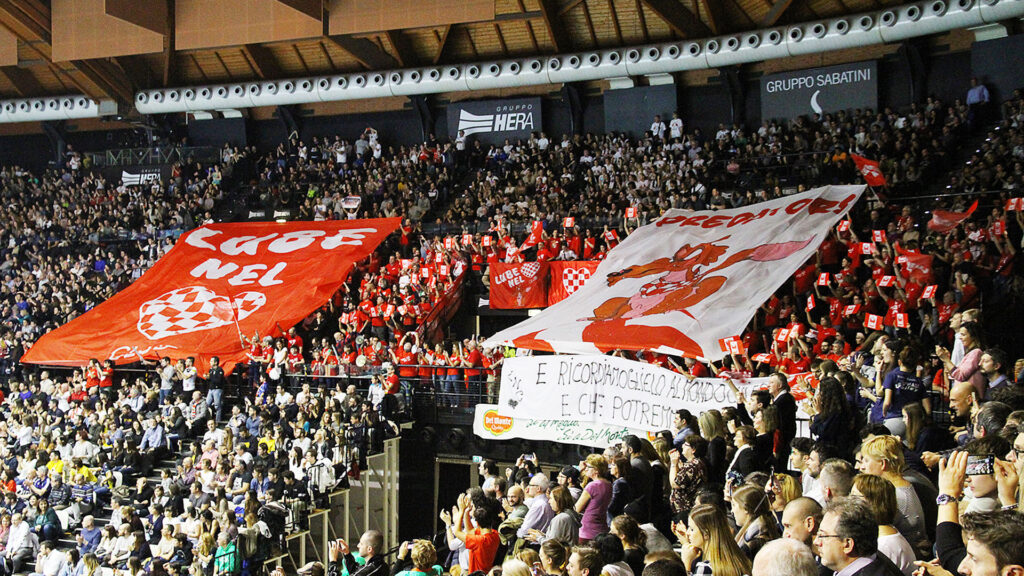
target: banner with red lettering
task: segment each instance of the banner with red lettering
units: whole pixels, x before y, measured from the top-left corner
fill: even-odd
[[[278,325],[293,326],[328,301],[343,283],[355,263],[365,258],[401,224],[398,218],[381,219],[277,223],[269,222],[210,224],[184,234],[174,247],[136,282],[92,310],[40,338],[22,358],[25,363],[53,365],[85,365],[90,358],[109,359],[121,364],[166,356],[176,359],[192,356],[203,373],[214,355],[228,373],[235,364],[247,360],[239,335],[268,334]]]
[[[489,307],[493,309],[515,309],[542,308],[547,305],[547,288],[548,262],[526,262],[524,263],[493,263],[490,268],[490,286]]]
[[[563,300],[578,290],[592,275],[599,265],[600,261],[551,261],[550,266],[550,281],[547,305],[553,305]]]
[[[851,209],[866,186],[824,186],[804,193],[746,207],[716,211],[671,210],[651,224],[639,228],[611,250],[582,289],[539,314],[488,339],[488,344],[506,344],[523,348],[571,353],[607,352],[615,349],[648,350],[716,360],[723,356],[717,341],[742,332],[761,304],[813,254],[835,223]]]

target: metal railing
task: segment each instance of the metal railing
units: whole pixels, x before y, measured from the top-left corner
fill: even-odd
[[[205,163],[219,162],[221,157],[219,148],[208,146],[187,147],[175,146],[163,147],[114,149],[98,152],[85,153],[95,167],[116,167],[146,165],[167,165],[189,161],[195,161]]]

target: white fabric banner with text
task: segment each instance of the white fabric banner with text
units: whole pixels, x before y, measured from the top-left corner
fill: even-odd
[[[606,353],[617,349],[650,350],[716,361],[726,355],[717,342],[740,334],[763,302],[814,253],[836,222],[856,203],[866,187],[862,186],[828,186],[758,204],[732,209],[712,211],[669,210],[655,222],[638,229],[607,254],[588,282],[567,298],[536,315],[487,339],[488,343],[564,353]]]
[[[695,414],[736,404],[726,380],[716,378],[693,378],[650,364],[604,355],[551,355],[508,358],[503,361],[498,409],[501,415],[539,420],[565,420],[597,423],[653,432],[672,428],[673,415],[677,410],[686,409]],[[767,387],[768,378],[751,378],[733,382],[744,393]]]

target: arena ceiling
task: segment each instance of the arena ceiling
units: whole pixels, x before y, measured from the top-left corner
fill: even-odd
[[[447,0],[0,0],[0,98],[18,98],[83,93],[94,98],[130,102],[138,89],[298,77],[540,55],[638,45],[653,42],[692,39],[863,12],[901,4],[900,0],[460,0],[456,3]]]

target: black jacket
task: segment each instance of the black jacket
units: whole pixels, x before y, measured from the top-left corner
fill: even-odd
[[[851,575],[854,576],[902,576],[902,572],[887,557],[880,553],[877,553],[871,563]]]
[[[783,446],[788,446],[796,435],[796,425],[797,407],[796,402],[792,394],[788,392],[781,393],[772,403],[776,407]]]
[[[383,556],[377,555],[367,560],[366,564],[361,566],[357,564],[352,554],[346,554],[343,559],[344,565],[347,569],[350,576],[389,576],[390,570],[389,566],[384,560]],[[328,576],[340,576],[341,572],[341,567],[338,562],[330,562],[328,568]]]

